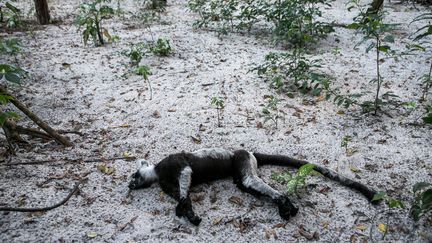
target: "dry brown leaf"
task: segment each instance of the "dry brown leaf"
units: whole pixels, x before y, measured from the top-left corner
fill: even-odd
[[[228,200],[230,202],[234,204],[236,204],[242,206],[243,206],[243,200],[240,198],[235,196],[231,196]]]

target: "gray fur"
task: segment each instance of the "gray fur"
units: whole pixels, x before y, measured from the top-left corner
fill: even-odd
[[[187,197],[188,196],[189,188],[191,184],[192,178],[192,171],[191,167],[187,166],[181,171],[179,179],[179,189],[180,199],[183,199]]]
[[[234,153],[228,150],[221,148],[212,148],[208,149],[201,149],[194,152],[192,154],[200,158],[204,158],[209,157],[215,159],[227,159],[231,158],[234,154]]]
[[[262,193],[263,194],[268,196],[275,200],[279,198],[283,195],[265,183],[262,179],[258,177],[257,172],[257,161],[253,154],[249,152],[249,163],[247,167],[245,167],[242,171],[242,180],[243,184],[245,187],[253,189]]]
[[[155,171],[155,166],[153,165],[149,165],[151,166],[147,166],[141,167],[138,171],[142,178],[146,178],[144,179],[148,182],[155,182],[158,180],[158,176],[156,172]]]

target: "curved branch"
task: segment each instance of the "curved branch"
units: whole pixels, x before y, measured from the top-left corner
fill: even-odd
[[[0,211],[6,211],[25,212],[33,212],[46,211],[51,210],[60,206],[66,203],[79,188],[80,183],[81,185],[81,180],[80,182],[76,183],[74,187],[71,191],[63,200],[58,203],[48,207],[38,208],[22,208],[4,207],[0,207]]]

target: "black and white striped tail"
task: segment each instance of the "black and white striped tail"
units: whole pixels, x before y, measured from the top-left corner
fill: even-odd
[[[372,199],[376,193],[376,191],[360,183],[346,177],[340,175],[334,171],[324,167],[314,164],[314,170],[315,170],[323,175],[328,178],[338,182],[343,185],[349,188],[356,190],[362,194],[370,201],[373,203],[377,203],[377,201],[372,201]],[[299,168],[304,165],[309,163],[309,162],[288,157],[289,156],[277,155],[270,155],[258,153],[253,153],[257,160],[259,166],[266,165],[273,165],[289,167]]]

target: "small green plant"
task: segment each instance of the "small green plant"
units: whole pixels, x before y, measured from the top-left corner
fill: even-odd
[[[424,123],[428,124],[432,124],[432,105],[429,105],[424,108],[426,109],[425,116],[421,119],[423,119]]]
[[[4,53],[5,54],[14,56],[18,54],[20,52],[21,48],[21,42],[19,39],[15,38],[12,38],[10,39],[1,40],[0,43],[0,53]]]
[[[417,222],[418,222],[420,218],[424,216],[431,212],[432,212],[432,185],[431,183],[423,182],[417,182],[413,187],[414,200],[411,207],[410,211],[410,215],[416,223]],[[428,216],[432,219],[431,215]]]
[[[155,44],[151,45],[149,48],[152,53],[159,56],[168,56],[171,52],[172,50],[170,45],[169,40],[162,38],[158,38]]]
[[[258,0],[248,0],[244,1],[236,0],[214,0],[210,1],[198,0],[190,0],[187,5],[191,10],[198,13],[201,18],[194,22],[194,27],[203,28],[214,28],[221,34],[226,34],[230,31],[237,30],[251,30],[252,26],[260,21],[264,20],[270,24],[272,33],[274,37],[275,42],[301,47],[314,42],[318,39],[323,38],[334,29],[329,25],[319,21],[318,18],[321,17],[321,9],[316,5],[328,5],[328,1],[322,0],[280,0],[276,1]]]
[[[0,64],[0,80],[4,79],[3,78],[7,81],[12,83],[19,84],[21,83],[21,79],[26,75],[26,72],[22,69],[18,67],[16,67],[12,65],[4,64]]]
[[[12,83],[16,84],[20,84],[22,79],[22,77],[24,77],[26,73],[23,69],[6,64],[0,64],[0,80],[5,80]],[[7,111],[5,107],[5,105],[9,103],[12,98],[12,97],[4,93],[0,93],[0,105],[2,106],[2,110],[0,112],[0,127],[2,127],[7,119],[17,119],[20,117],[15,112]]]
[[[279,91],[283,91],[288,93],[288,95],[292,97],[292,91],[300,90],[303,94],[310,91],[313,95],[318,95],[325,89],[329,89],[330,83],[329,78],[322,74],[321,74],[314,70],[320,67],[320,60],[310,60],[305,54],[304,48],[294,48],[292,52],[276,53],[270,53],[266,55],[264,63],[252,69],[251,71],[257,71],[258,75],[267,77],[270,82],[271,86]]]
[[[352,141],[352,137],[348,135],[347,135],[345,136],[344,136],[341,143],[341,147],[344,148],[346,153],[348,153],[348,144]]]
[[[140,75],[147,83],[149,87],[150,93],[150,99],[151,101],[153,96],[152,92],[152,88],[151,84],[149,80],[149,75],[151,75],[152,74],[149,66],[145,65],[140,65],[142,66],[138,66],[136,70],[136,74]]]
[[[14,28],[19,27],[22,25],[21,16],[21,10],[16,7],[11,3],[16,2],[16,0],[12,0],[8,1],[4,0],[0,0],[0,23],[2,23],[6,20],[6,27],[9,28]]]
[[[103,36],[104,35],[109,39],[109,31],[101,27],[101,21],[107,19],[111,18],[114,14],[114,9],[106,5],[102,5],[103,3],[107,3],[112,0],[95,0],[89,3],[84,3],[80,4],[80,8],[78,17],[76,19],[76,24],[79,32],[83,27],[82,35],[85,46],[91,36],[95,46],[104,45],[105,43]]]
[[[267,121],[271,121],[274,123],[276,130],[278,127],[278,120],[282,118],[279,113],[278,104],[279,100],[276,97],[272,96],[268,96],[266,105],[264,107],[261,112],[261,117],[265,118],[264,119],[264,123],[266,123]]]
[[[127,57],[129,57],[130,63],[133,66],[137,66],[141,61],[143,57],[143,55],[145,55],[144,51],[146,47],[146,44],[142,43],[138,43],[138,44],[131,45],[130,49],[128,50],[124,50],[120,53],[123,55]]]
[[[306,164],[302,166],[298,170],[297,174],[292,175],[288,172],[273,172],[271,176],[272,179],[275,180],[280,183],[286,184],[286,192],[289,194],[297,194],[298,190],[299,187],[305,185],[307,177],[311,175],[321,175],[320,173],[314,170],[315,165],[311,164]]]
[[[405,207],[403,203],[401,201],[387,195],[385,192],[381,191],[377,193],[376,193],[373,198],[372,201],[378,201],[383,200],[388,204],[389,208],[403,208]]]
[[[390,45],[395,42],[395,37],[390,33],[399,24],[387,24],[383,22],[385,13],[380,10],[375,12],[368,12],[365,6],[360,5],[359,0],[351,0],[349,10],[356,7],[360,9],[360,13],[354,18],[354,22],[348,26],[348,28],[357,30],[363,34],[363,39],[354,46],[356,47],[364,43],[368,43],[366,49],[366,53],[374,49],[375,51],[376,77],[369,82],[376,84],[376,89],[374,101],[367,101],[361,104],[364,111],[367,112],[374,111],[374,114],[377,114],[378,110],[383,106],[393,102],[396,95],[389,91],[380,96],[381,89],[383,82],[383,78],[380,71],[380,65],[383,53],[389,57],[395,57],[396,54]]]
[[[212,97],[210,105],[215,108],[217,111],[217,115],[218,127],[221,127],[221,114],[222,110],[225,106],[225,103],[223,98],[221,97]]]

